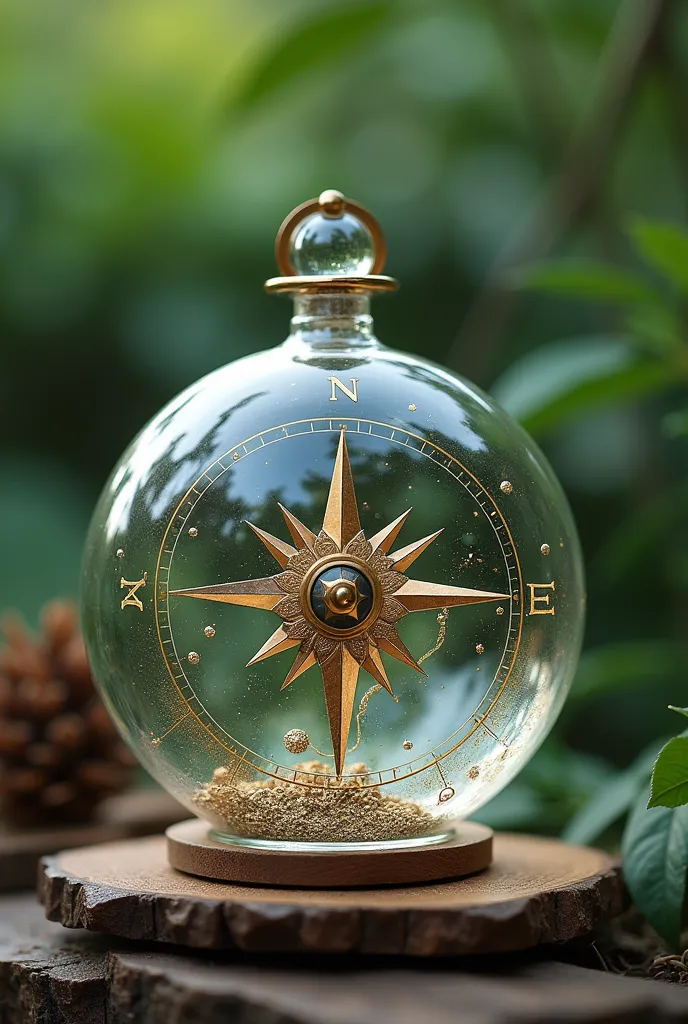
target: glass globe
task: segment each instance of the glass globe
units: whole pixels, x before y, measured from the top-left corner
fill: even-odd
[[[369,293],[395,285],[388,277],[342,277],[326,246],[306,264],[285,257],[286,276],[267,283],[271,290],[296,292],[291,334],[281,346],[225,366],[191,386],[159,413],[126,450],[99,500],[87,541],[83,581],[83,623],[93,670],[115,722],[148,771],[195,814],[209,821],[216,838],[253,845],[329,848],[341,844],[405,845],[440,842],[451,835],[451,821],[471,815],[507,784],[531,757],[560,712],[576,666],[583,628],[584,588],[578,541],[567,502],[545,458],[525,432],[483,392],[439,366],[383,347],[373,335]],[[355,231],[337,257],[360,276],[360,236]],[[292,251],[303,217],[285,237],[286,253]]]
[[[316,212],[301,223],[294,235],[291,248],[291,261],[298,274],[306,275],[327,273],[339,275],[369,275],[374,262],[374,245],[370,231],[359,219],[348,213],[335,219]]]

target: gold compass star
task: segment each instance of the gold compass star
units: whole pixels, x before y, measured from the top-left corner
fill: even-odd
[[[392,690],[381,656],[381,651],[425,675],[399,636],[395,623],[409,613],[498,600],[508,600],[508,595],[443,585],[408,578],[404,573],[443,530],[389,553],[412,509],[408,510],[368,540],[361,528],[344,427],[341,433],[321,532],[315,535],[278,502],[292,538],[292,545],[248,523],[284,571],[271,577],[172,591],[172,595],[204,599],[274,611],[284,620],[251,660],[249,666],[295,646],[300,648],[284,682],[282,690],[316,663],[320,664],[337,777],[342,775],[353,712],[359,669],[363,669],[391,694]]]

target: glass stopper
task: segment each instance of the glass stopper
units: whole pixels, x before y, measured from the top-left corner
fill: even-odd
[[[316,275],[363,276],[371,273],[375,260],[374,242],[370,230],[358,218],[347,212],[334,216],[319,212],[310,215],[299,224],[291,240],[291,262],[297,274],[305,276]]]

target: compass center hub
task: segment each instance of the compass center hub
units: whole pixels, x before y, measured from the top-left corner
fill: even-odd
[[[310,589],[309,600],[312,613],[319,622],[336,629],[347,630],[358,626],[368,618],[373,608],[374,591],[371,581],[360,569],[351,565],[335,564],[329,566],[316,575]]]
[[[358,594],[356,584],[345,580],[341,580],[329,588],[325,596],[326,605],[334,612],[340,614],[346,614],[356,607]]]

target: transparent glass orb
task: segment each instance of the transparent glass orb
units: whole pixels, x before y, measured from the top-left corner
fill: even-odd
[[[118,726],[146,768],[193,813],[209,821],[218,835],[256,844],[432,842],[447,834],[451,820],[472,814],[507,784],[531,757],[560,711],[576,666],[583,628],[584,590],[578,539],[565,497],[546,460],[531,439],[491,398],[464,380],[431,363],[380,347],[371,336],[361,296],[336,297],[334,348],[322,326],[323,296],[300,298],[295,333],[282,347],[232,363],[191,386],[157,415],[126,450],[99,500],[88,538],[83,575],[83,621],[88,650],[100,688]]]
[[[320,213],[315,213],[303,220],[294,233],[291,249],[291,261],[298,275],[328,274],[341,276],[370,274],[373,268],[375,255],[372,235],[366,225],[348,212],[337,218],[327,217]]]

